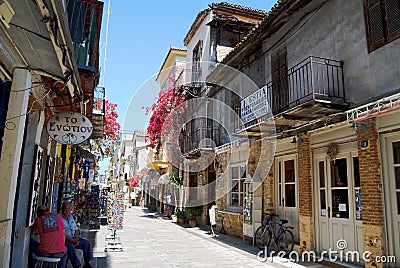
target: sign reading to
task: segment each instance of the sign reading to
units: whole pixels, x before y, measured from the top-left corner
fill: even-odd
[[[267,113],[267,107],[268,109],[267,100],[266,89],[267,88],[263,87],[246,98],[241,101],[241,117],[243,124],[245,124],[254,120],[261,117]]]
[[[47,124],[47,131],[51,138],[58,142],[62,144],[78,144],[83,142],[89,138],[93,130],[93,127],[89,119],[83,115],[79,113],[71,112],[63,112],[57,114],[50,118]]]

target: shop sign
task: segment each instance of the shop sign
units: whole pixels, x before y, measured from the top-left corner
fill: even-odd
[[[267,112],[268,105],[267,104],[267,98],[266,89],[267,88],[263,87],[246,98],[241,101],[241,119],[243,124],[244,124],[248,123],[265,115]]]
[[[92,124],[88,118],[83,115],[79,113],[73,112],[63,112],[57,114],[50,118],[47,124],[47,131],[51,138],[58,142],[62,144],[78,144],[83,142],[88,139],[91,135],[93,128]]]

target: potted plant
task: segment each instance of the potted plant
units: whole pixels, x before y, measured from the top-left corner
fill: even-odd
[[[184,211],[183,211],[179,209],[177,209],[175,213],[175,215],[177,218],[177,220],[179,224],[183,224],[185,221],[184,215],[185,217]]]
[[[189,220],[189,224],[191,227],[195,227],[197,225],[196,218],[202,214],[202,207],[203,209],[201,202],[198,200],[191,200],[185,204],[185,211],[187,215]]]

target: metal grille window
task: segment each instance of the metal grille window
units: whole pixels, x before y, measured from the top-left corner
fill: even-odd
[[[365,0],[365,16],[366,20],[367,32],[368,48],[370,52],[400,37],[400,0]]]

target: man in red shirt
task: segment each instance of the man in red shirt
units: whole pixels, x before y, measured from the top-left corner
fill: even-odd
[[[67,257],[65,243],[65,234],[64,225],[62,219],[60,215],[48,212],[47,207],[42,205],[39,207],[37,212],[38,216],[32,229],[32,233],[38,230],[40,243],[35,240],[31,238],[31,247],[32,251],[36,256],[43,257],[47,257],[62,258],[58,264],[58,268],[66,268]]]

